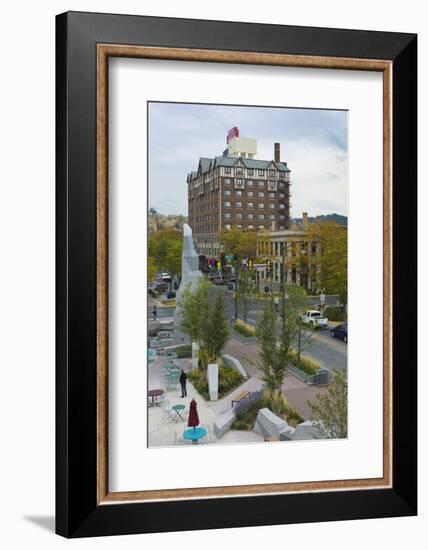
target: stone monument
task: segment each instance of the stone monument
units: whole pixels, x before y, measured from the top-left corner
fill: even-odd
[[[199,281],[203,276],[199,268],[199,258],[194,247],[192,234],[192,230],[188,224],[183,224],[183,244],[182,259],[181,282],[176,295],[176,302],[177,304],[174,315],[174,327],[175,341],[177,344],[184,343],[190,343],[189,337],[180,331],[181,315],[179,303],[180,297],[184,289],[188,288],[193,292],[197,287]]]

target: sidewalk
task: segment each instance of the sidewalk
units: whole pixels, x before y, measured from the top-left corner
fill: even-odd
[[[308,400],[314,401],[316,393],[322,393],[326,391],[325,387],[309,386],[302,381],[288,373],[284,378],[282,389],[284,396],[287,400],[299,413],[305,420],[311,420],[311,411],[307,403]],[[259,344],[244,344],[235,338],[231,337],[227,343],[224,352],[231,355],[239,360],[247,373],[251,377],[250,380],[257,380],[261,382],[258,361]]]

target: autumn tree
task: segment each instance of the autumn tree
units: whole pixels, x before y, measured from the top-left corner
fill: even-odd
[[[314,423],[320,435],[320,438],[327,439],[339,439],[347,437],[348,413],[348,390],[346,373],[343,371],[334,371],[334,377],[332,381],[325,392],[316,394],[314,402],[308,401],[309,406],[315,419]]]
[[[176,230],[168,228],[156,232],[149,235],[148,249],[149,257],[153,258],[157,271],[167,271],[172,276],[181,274],[182,239],[182,233]]]
[[[320,280],[318,286],[324,289],[325,292],[331,294],[337,294],[341,303],[346,307],[347,301],[347,228],[334,222],[317,222],[309,226],[308,235],[312,241],[317,242],[317,253],[316,260],[320,270]]]
[[[255,258],[257,247],[257,231],[245,231],[233,225],[230,230],[225,230],[221,231],[219,241],[224,252],[229,255],[235,256],[239,259],[246,258]]]

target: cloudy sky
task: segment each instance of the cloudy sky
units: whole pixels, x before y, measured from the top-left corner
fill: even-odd
[[[187,214],[187,173],[197,169],[199,157],[212,157],[221,155],[226,146],[226,136],[229,129],[237,125],[241,136],[257,139],[257,159],[272,160],[274,155],[274,141],[281,144],[281,160],[287,162],[291,171],[292,217],[300,217],[304,210],[311,216],[332,213],[347,215],[347,182],[348,178],[347,145],[347,112],[343,111],[212,105],[157,103],[150,102],[149,107],[149,206],[164,214]]]

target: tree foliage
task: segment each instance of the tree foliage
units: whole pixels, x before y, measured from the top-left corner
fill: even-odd
[[[304,345],[308,342],[311,335],[301,321],[301,316],[307,307],[307,298],[304,289],[297,285],[286,285],[286,299],[282,301],[281,318],[278,322],[274,300],[271,296],[266,302],[256,327],[256,335],[260,344],[259,361],[262,377],[270,394],[275,395],[281,393],[282,382],[285,375],[289,354],[296,343],[298,347],[298,356],[300,362],[300,353]]]
[[[320,286],[327,294],[338,294],[340,302],[345,306],[347,302],[347,229],[341,225],[333,222],[317,222],[309,226],[309,236],[318,243],[319,252],[317,256],[317,262],[320,267]]]
[[[220,234],[220,244],[225,254],[236,256],[239,258],[256,258],[257,242],[257,231],[245,231],[233,225],[230,230],[223,230]]]
[[[181,273],[182,239],[182,233],[174,229],[168,228],[156,232],[149,235],[148,252],[150,257],[152,257],[157,271],[166,271],[172,275],[177,275]]]
[[[265,304],[256,326],[256,335],[260,343],[259,360],[259,365],[266,388],[270,395],[272,396],[281,391],[282,381],[285,374],[286,362],[283,361],[277,345],[278,341],[277,317],[274,302],[271,296]]]
[[[318,430],[321,438],[334,439],[347,438],[348,410],[348,397],[347,378],[344,371],[334,371],[334,378],[324,393],[317,393],[315,402],[307,401],[310,408],[315,419],[314,423]]]
[[[225,345],[229,336],[229,328],[224,309],[223,295],[221,291],[215,292],[212,284],[205,279],[201,278],[196,289],[192,291],[189,286],[183,290],[177,305],[181,308],[181,330],[190,336],[192,341],[198,342],[200,349],[199,355],[205,368],[210,363],[216,361]]]

